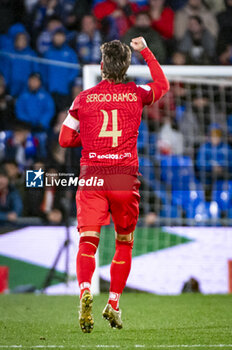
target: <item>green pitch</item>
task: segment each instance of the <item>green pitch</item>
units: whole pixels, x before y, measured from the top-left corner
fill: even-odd
[[[122,317],[125,327],[121,330],[115,330],[110,328],[105,320],[100,316],[107,299],[107,294],[102,294],[94,298],[94,308],[95,326],[92,334],[83,334],[79,328],[77,312],[77,297],[65,296],[21,295],[0,295],[0,349],[8,348],[35,349],[63,348],[68,349],[140,349],[232,349],[232,295],[215,295],[211,296],[195,295],[165,296],[158,296],[142,293],[125,293],[121,298]]]

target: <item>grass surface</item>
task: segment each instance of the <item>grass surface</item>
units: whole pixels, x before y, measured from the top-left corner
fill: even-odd
[[[195,295],[165,296],[158,296],[142,293],[125,293],[121,298],[120,304],[124,326],[123,330],[115,330],[110,328],[105,320],[100,316],[107,299],[107,294],[102,294],[94,298],[94,310],[95,326],[92,334],[84,334],[79,330],[77,311],[77,297],[65,296],[23,295],[0,295],[0,349],[14,345],[20,345],[25,348],[47,347],[53,345],[63,347],[67,349],[88,349],[105,348],[134,349],[138,348],[153,349],[157,348],[168,349],[190,348],[205,349],[225,349],[232,348],[232,295],[215,295],[211,296]],[[219,343],[224,345],[219,347]]]

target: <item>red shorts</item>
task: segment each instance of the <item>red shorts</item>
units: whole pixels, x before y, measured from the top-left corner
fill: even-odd
[[[140,183],[136,176],[126,175],[125,174],[123,190],[119,190],[118,181],[122,182],[122,175],[119,176],[115,175],[111,175],[107,180],[107,186],[102,190],[87,190],[77,189],[76,197],[78,228],[79,230],[85,226],[101,226],[110,224],[110,215],[111,213],[115,227],[115,231],[120,234],[128,234],[134,231],[137,223],[139,212],[139,203],[140,199],[139,190]],[[128,183],[128,178],[130,183],[130,190],[126,190],[125,183]]]

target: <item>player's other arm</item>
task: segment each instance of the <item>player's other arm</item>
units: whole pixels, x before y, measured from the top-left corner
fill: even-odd
[[[69,113],[62,125],[59,136],[59,143],[61,147],[65,148],[70,147],[72,148],[81,146],[81,138],[79,132],[78,133],[79,127],[79,121],[77,120]]]
[[[153,102],[154,102],[160,99],[169,89],[170,88],[169,83],[159,63],[152,52],[150,50],[147,46],[147,45],[143,37],[138,37],[131,40],[131,47],[136,51],[140,52],[148,65],[153,81],[153,82],[148,84],[151,88],[152,89],[154,94],[154,98]]]

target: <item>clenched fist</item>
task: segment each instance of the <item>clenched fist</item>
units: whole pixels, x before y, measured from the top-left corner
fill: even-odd
[[[142,37],[136,37],[138,38],[133,38],[130,44],[130,45],[134,50],[139,52],[143,50],[143,49],[147,47],[147,45],[145,39]]]

